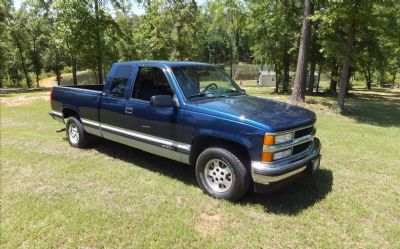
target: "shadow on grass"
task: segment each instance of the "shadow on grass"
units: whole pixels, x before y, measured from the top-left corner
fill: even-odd
[[[299,177],[290,184],[275,191],[267,194],[251,193],[244,198],[240,203],[247,204],[260,204],[264,206],[265,212],[277,214],[290,215],[296,215],[303,210],[312,206],[325,198],[328,193],[332,191],[333,177],[332,171],[327,169],[320,169],[315,172],[313,176],[305,176]]]
[[[400,93],[392,91],[388,89],[375,89],[371,90],[363,89],[358,89],[352,91],[345,100],[345,111],[341,114],[361,123],[371,124],[384,127],[393,126],[400,126]],[[336,100],[337,100],[337,96],[328,93],[312,94],[311,96],[323,97],[323,99],[308,99],[305,101],[309,104],[319,105],[326,107],[331,110],[339,111]]]
[[[324,198],[332,189],[333,176],[331,171],[326,169],[322,169],[317,171],[313,177],[300,177],[290,185],[286,186],[281,189],[269,194],[258,194],[251,191],[244,198],[240,203],[256,204],[260,204],[265,207],[265,211],[278,214],[295,215],[301,211],[313,205]],[[106,155],[126,162],[131,164],[135,167],[139,167],[148,170],[179,180],[189,185],[197,186],[194,166],[184,164],[135,149],[125,145],[102,139],[98,139],[93,148],[99,152]]]
[[[383,95],[371,93],[361,92],[363,93],[354,92],[350,97],[346,99],[344,116],[352,118],[358,122],[381,126],[385,127],[390,126],[400,126],[400,94],[390,92],[390,95]],[[380,92],[384,92],[383,90]]]
[[[145,152],[128,146],[104,139],[96,138],[93,148],[99,152],[113,158],[132,164],[132,166],[138,167],[179,180],[187,184],[192,185],[197,185],[194,167],[190,165],[188,165]]]

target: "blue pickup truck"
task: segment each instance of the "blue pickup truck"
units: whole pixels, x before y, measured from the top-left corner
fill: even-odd
[[[198,184],[207,193],[217,198],[232,200],[239,200],[252,186],[256,192],[265,192],[282,185],[300,175],[313,172],[320,167],[320,142],[315,136],[315,114],[307,109],[268,99],[249,96],[230,78],[219,68],[210,64],[190,62],[144,61],[114,63],[104,85],[53,86],[51,93],[51,117],[66,124],[66,136],[71,146],[79,148],[86,146],[93,135],[134,147],[141,150],[184,163],[194,165]]]

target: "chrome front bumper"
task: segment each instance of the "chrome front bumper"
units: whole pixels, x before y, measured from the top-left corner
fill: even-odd
[[[304,171],[309,167],[312,167],[313,162],[320,157],[321,144],[318,138],[314,138],[313,142],[308,149],[300,154],[294,156],[289,158],[270,163],[256,162],[251,162],[251,170],[253,181],[256,183],[266,185],[283,180],[300,173]]]

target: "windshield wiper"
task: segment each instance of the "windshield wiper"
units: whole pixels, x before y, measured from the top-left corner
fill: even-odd
[[[210,93],[207,92],[199,92],[199,93],[188,96],[187,97],[188,99],[196,97],[203,97],[207,95],[208,94]]]
[[[224,93],[224,94],[229,93],[236,93],[234,94],[229,96],[242,95],[246,95],[246,93],[236,90],[234,90],[228,89],[230,90],[226,90]]]

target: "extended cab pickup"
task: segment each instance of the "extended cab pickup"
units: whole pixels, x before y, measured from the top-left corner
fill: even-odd
[[[195,165],[196,176],[200,187],[207,193],[217,198],[236,200],[242,197],[252,185],[257,192],[268,191],[302,174],[315,171],[319,167],[320,157],[320,142],[315,136],[315,114],[307,109],[268,99],[249,96],[219,68],[209,64],[189,62],[138,61],[114,63],[104,85],[54,86],[51,92],[51,117],[65,123],[67,139],[72,147],[85,147],[93,135],[128,145],[138,149],[187,164]]]

